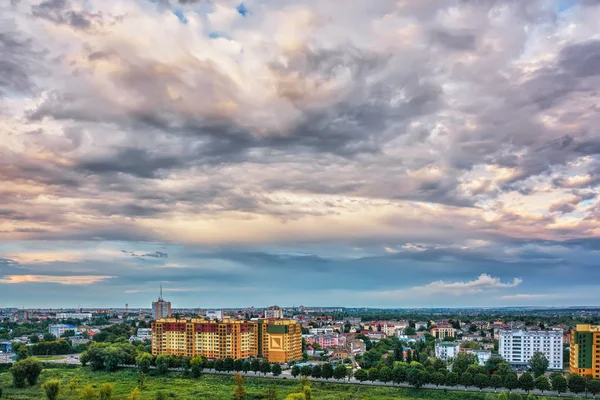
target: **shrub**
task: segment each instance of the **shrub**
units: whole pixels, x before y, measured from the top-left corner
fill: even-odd
[[[49,380],[45,382],[42,386],[42,388],[48,400],[56,400],[58,397],[60,390],[60,381],[56,379],[52,379],[54,380]]]
[[[100,386],[99,392],[100,396],[100,400],[110,400],[112,399],[113,385],[109,383],[105,383]]]

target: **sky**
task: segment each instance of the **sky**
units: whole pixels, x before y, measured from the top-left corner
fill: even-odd
[[[355,0],[347,2],[328,0],[43,0],[0,0],[0,307],[149,307],[161,284],[173,307],[299,306],[442,307],[600,305],[600,0]]]

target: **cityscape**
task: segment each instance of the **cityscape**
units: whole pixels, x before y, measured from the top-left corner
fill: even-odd
[[[275,305],[263,308],[205,309],[177,308],[164,296],[161,284],[158,297],[149,308],[75,309],[23,309],[5,308],[0,310],[0,362],[6,365],[37,359],[49,365],[70,366],[88,365],[94,370],[130,369],[141,374],[167,375],[172,371],[181,371],[197,378],[204,374],[234,374],[275,379],[298,379],[305,377],[318,382],[332,380],[349,384],[372,384],[448,390],[471,390],[504,394],[501,390],[567,396],[582,393],[600,394],[600,325],[592,322],[600,319],[600,308],[586,307],[539,308],[391,309],[328,307],[282,307]],[[118,356],[109,352],[109,348],[121,350]]]
[[[600,0],[0,0],[0,400],[549,400],[600,398]]]

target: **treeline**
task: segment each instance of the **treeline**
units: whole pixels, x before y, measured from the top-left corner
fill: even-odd
[[[413,360],[411,363],[395,361],[391,367],[387,365],[379,366],[374,366],[368,369],[361,369],[354,372],[354,378],[360,382],[367,381],[392,382],[397,384],[406,383],[416,388],[420,388],[426,384],[451,387],[462,386],[466,388],[473,386],[480,389],[489,388],[497,389],[504,388],[510,390],[521,389],[527,392],[536,389],[543,391],[553,390],[559,393],[565,393],[567,390],[576,394],[587,391],[595,395],[600,393],[600,379],[586,380],[578,375],[570,375],[567,379],[559,372],[552,373],[550,378],[542,374],[536,377],[527,372],[519,376],[511,370],[510,365],[498,357],[484,366],[478,365],[476,355],[461,352],[456,358],[452,366],[452,372],[448,371],[445,363],[438,359],[430,358],[423,364]],[[301,376],[313,376],[308,370],[301,370]]]

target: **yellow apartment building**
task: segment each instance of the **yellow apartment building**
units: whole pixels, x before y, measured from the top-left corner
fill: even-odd
[[[577,324],[575,329],[571,331],[570,348],[570,373],[592,378],[600,378],[600,325],[581,324]]]
[[[225,319],[220,321],[201,319],[192,319],[186,320],[169,318],[157,320],[152,325],[152,355],[166,354],[190,357],[202,355],[210,359],[223,359],[229,357],[236,359],[255,357],[265,358],[270,362],[286,362],[302,359],[301,338],[301,326],[294,320],[271,320],[245,321],[230,319]]]

